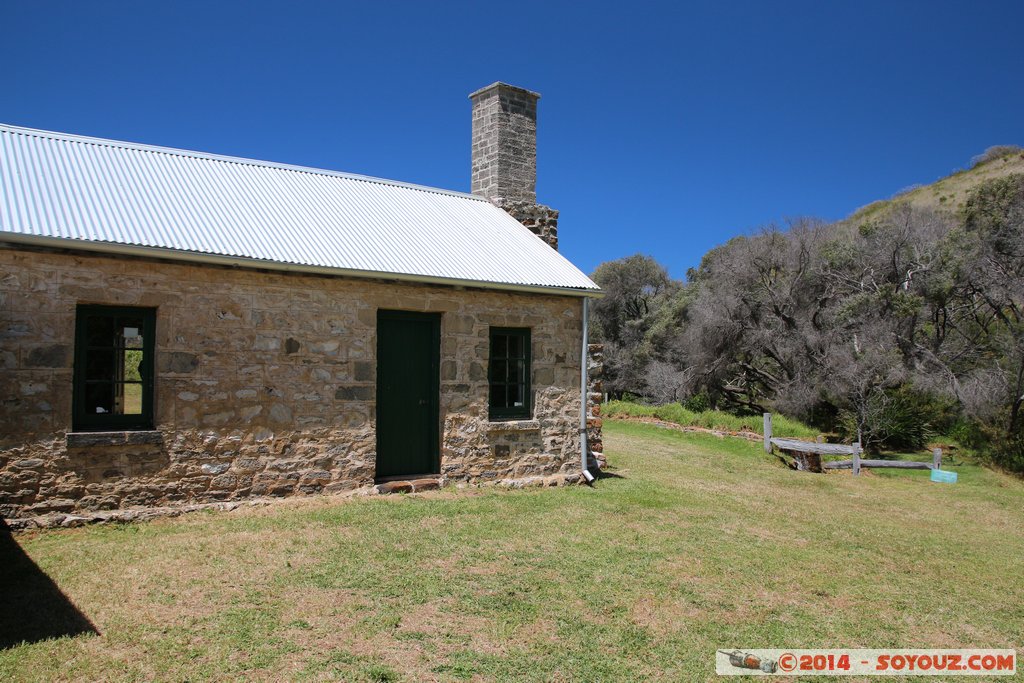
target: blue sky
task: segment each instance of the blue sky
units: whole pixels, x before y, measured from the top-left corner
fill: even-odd
[[[0,7],[0,58],[6,66],[0,98],[0,122],[326,168],[463,190],[469,187],[469,92],[498,79],[540,91],[538,199],[560,210],[561,251],[587,272],[603,261],[638,252],[652,254],[680,278],[712,246],[774,220],[804,215],[834,219],[915,183],[927,183],[967,165],[971,157],[993,144],[1024,144],[1024,50],[1021,46],[1024,2],[553,2],[71,2],[5,0]]]

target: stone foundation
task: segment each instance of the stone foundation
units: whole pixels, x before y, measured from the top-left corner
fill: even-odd
[[[581,301],[576,298],[280,273],[0,246],[0,517],[25,518],[50,513],[72,514],[137,507],[179,506],[262,497],[353,491],[375,485],[376,314],[379,308],[441,313],[441,481],[472,484],[490,481],[540,483],[574,480],[579,474],[579,377]],[[154,307],[157,320],[154,432],[71,433],[71,389],[76,305],[82,303]],[[490,422],[487,415],[488,327],[531,327],[533,348],[533,412],[530,421]],[[591,407],[590,449],[601,457],[599,405]]]

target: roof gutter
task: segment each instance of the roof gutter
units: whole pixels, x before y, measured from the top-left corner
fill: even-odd
[[[202,253],[169,248],[132,245],[5,232],[0,232],[0,243],[31,245],[63,249],[74,249],[108,254],[172,260],[219,266],[272,270],[286,272],[405,282],[520,292],[538,293],[589,298],[603,298],[602,290],[577,288],[531,285],[461,279],[436,276],[385,272],[288,263],[270,260]]]

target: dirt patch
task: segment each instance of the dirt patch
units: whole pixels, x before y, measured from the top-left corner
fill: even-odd
[[[285,668],[298,671],[325,653],[341,652],[357,660],[383,662],[413,680],[440,680],[434,668],[447,661],[449,655],[466,650],[500,656],[506,654],[505,642],[493,636],[493,626],[488,619],[458,611],[451,600],[438,600],[416,605],[391,606],[367,601],[356,592],[309,589],[290,593],[288,598],[289,606],[283,618],[289,639],[299,647],[300,652],[289,656]]]
[[[655,636],[663,636],[686,630],[688,625],[698,621],[707,615],[705,611],[682,599],[662,600],[656,600],[650,597],[643,597],[630,608],[630,619],[635,625],[650,630]]]

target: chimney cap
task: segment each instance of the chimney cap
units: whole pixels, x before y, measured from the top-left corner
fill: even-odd
[[[499,81],[497,81],[473,92],[468,96],[471,99],[481,96],[492,90],[499,90],[504,89],[514,91],[538,99],[541,97],[540,93]]]

